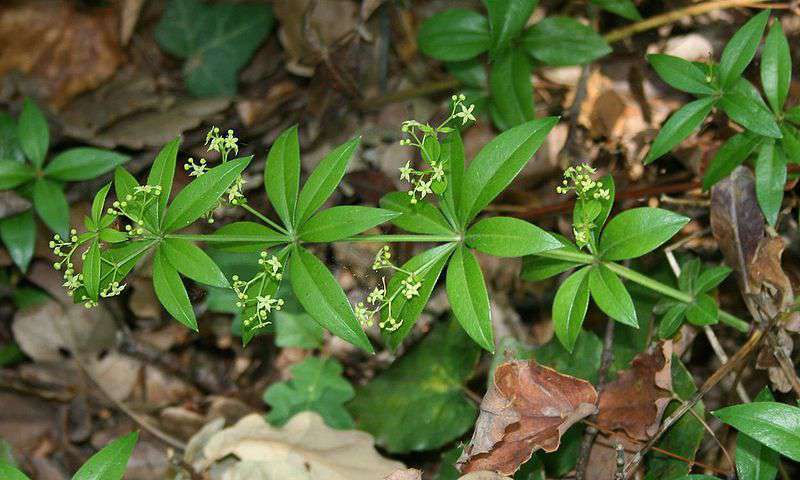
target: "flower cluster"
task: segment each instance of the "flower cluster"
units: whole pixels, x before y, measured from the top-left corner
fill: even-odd
[[[577,245],[581,248],[591,244],[593,239],[592,233],[596,226],[594,221],[601,211],[601,201],[610,199],[610,189],[603,187],[603,183],[592,178],[597,171],[587,164],[582,164],[575,167],[569,167],[565,172],[562,184],[555,189],[560,194],[567,194],[572,191],[576,193],[578,204],[582,207],[578,210],[579,216],[573,219],[573,232]]]
[[[400,180],[410,183],[412,188],[408,191],[412,205],[423,199],[428,195],[444,191],[445,184],[445,177],[446,159],[440,159],[441,146],[439,142],[439,134],[444,134],[452,132],[454,128],[447,126],[450,121],[460,118],[462,125],[475,120],[473,113],[474,105],[465,105],[466,96],[462,95],[453,95],[452,100],[452,108],[449,115],[440,125],[436,127],[413,120],[404,121],[400,129],[408,137],[401,140],[400,144],[419,148],[429,168],[418,170],[408,162],[400,169]]]
[[[239,153],[238,137],[235,137],[233,130],[228,130],[226,136],[221,136],[220,131],[218,127],[212,127],[207,134],[206,139],[204,144],[207,148],[207,152],[218,152],[222,163],[228,162],[228,158],[231,153],[235,155]],[[245,199],[243,192],[245,182],[243,177],[239,175],[221,198],[217,206],[205,215],[206,220],[210,223],[214,223],[213,213],[216,208],[222,207],[226,201],[231,205],[237,205],[243,203]],[[207,159],[203,158],[196,162],[193,158],[189,158],[187,163],[184,164],[184,169],[189,172],[190,176],[200,177],[209,170]]]
[[[126,225],[125,230],[131,236],[144,234],[144,214],[150,205],[159,198],[162,192],[162,187],[159,185],[144,185],[134,187],[133,193],[126,195],[124,199],[114,201],[111,207],[107,208],[107,213],[112,215],[125,217],[131,220],[134,225]]]
[[[234,136],[234,131],[230,129],[227,131],[227,135],[224,137],[220,135],[220,131],[218,127],[212,127],[208,133],[204,145],[208,146],[208,152],[215,151],[221,154],[222,163],[227,162],[229,153],[238,154],[238,138]]]
[[[249,281],[243,281],[237,275],[233,276],[232,287],[237,298],[237,307],[243,309],[243,317],[242,324],[244,328],[251,330],[267,326],[271,323],[268,318],[273,310],[281,310],[284,304],[284,300],[265,292],[265,290],[275,291],[283,278],[283,265],[279,258],[262,250],[258,263],[263,270],[257,274]]]

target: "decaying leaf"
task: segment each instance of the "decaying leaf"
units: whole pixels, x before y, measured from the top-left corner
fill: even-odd
[[[632,440],[645,441],[652,437],[658,429],[663,412],[672,397],[671,363],[672,355],[672,341],[659,343],[652,351],[638,355],[632,362],[630,369],[620,373],[617,379],[604,387],[600,395],[596,421],[602,431],[624,431]]]
[[[766,314],[772,317],[783,311],[788,311],[794,305],[794,295],[791,282],[781,265],[781,259],[785,246],[784,240],[780,237],[764,237],[758,246],[748,272],[750,286],[753,291],[762,293],[773,300],[772,302],[759,302]],[[795,331],[800,330],[800,322],[790,322],[785,325]]]
[[[13,2],[0,8],[0,76],[16,69],[35,78],[41,97],[47,98],[53,107],[60,108],[78,94],[97,87],[114,74],[123,59],[123,53],[119,45],[116,12],[111,8],[78,9],[76,3],[63,0],[32,2]]]
[[[197,471],[209,473],[210,478],[229,480],[255,478],[297,480],[370,480],[383,479],[394,472],[405,468],[401,463],[381,457],[375,449],[373,437],[365,432],[353,430],[335,430],[326,426],[322,418],[315,412],[303,412],[292,417],[283,428],[275,428],[269,425],[261,414],[248,415],[232,426],[224,429],[222,421],[215,421],[207,425],[190,440],[185,457],[186,461],[191,462]]]
[[[511,480],[510,478],[490,471],[481,471],[479,472],[473,472],[462,476],[457,480]],[[398,470],[387,477],[383,480],[423,480],[422,471],[415,469],[407,469],[405,470]]]
[[[561,436],[573,424],[596,412],[597,392],[589,382],[559,373],[532,361],[508,361],[497,367],[493,383],[481,403],[481,410],[472,439],[457,462],[457,467],[464,473],[486,470],[510,476],[540,448],[550,453],[559,447]]]

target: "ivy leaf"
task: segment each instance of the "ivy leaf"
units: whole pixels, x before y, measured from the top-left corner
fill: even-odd
[[[568,17],[553,16],[545,18],[528,29],[522,36],[522,45],[532,57],[546,64],[554,66],[568,66],[589,63],[610,53],[612,49],[601,36],[590,27]]]
[[[791,57],[788,42],[782,28],[780,21],[774,21],[766,37],[761,59],[760,73],[763,89],[774,113],[782,112],[789,90],[791,79]]]
[[[703,189],[708,190],[715,184],[727,176],[738,166],[742,164],[761,143],[764,139],[760,135],[747,131],[735,135],[726,141],[714,156],[705,173],[703,179]]]
[[[632,0],[590,0],[592,4],[594,4],[605,10],[632,21],[637,21],[642,19],[641,15]]]
[[[677,233],[689,222],[688,218],[663,209],[644,207],[640,207],[624,211],[610,220],[602,234],[599,246],[600,253],[603,259],[615,261],[636,258],[650,252],[670,239]]]
[[[122,480],[127,464],[138,439],[138,432],[133,432],[111,442],[91,457],[75,474],[71,480]]]
[[[66,239],[69,229],[69,206],[63,190],[63,185],[46,178],[38,178],[34,184],[33,191],[33,201],[35,209],[38,215],[51,230]]]
[[[562,246],[558,240],[540,228],[526,221],[510,217],[493,217],[480,220],[470,227],[466,233],[465,242],[468,246],[482,252],[501,257],[518,257],[542,252],[559,248]]]
[[[365,386],[358,388],[354,399],[348,406],[355,417],[359,428],[375,435],[377,443],[392,453],[402,453],[439,448],[458,438],[473,427],[478,408],[464,395],[464,383],[469,379],[480,356],[480,351],[454,320],[444,324],[439,324],[411,350]]]
[[[215,207],[221,196],[241,173],[253,157],[251,156],[228,161],[209,170],[204,174],[191,182],[178,193],[170,205],[163,220],[163,231],[172,232],[186,227]]]
[[[588,283],[588,276],[591,268],[584,267],[571,275],[560,285],[553,300],[552,315],[555,333],[560,342],[568,351],[572,352],[579,335],[587,311],[590,291]]]
[[[492,118],[499,129],[505,130],[531,120],[535,119],[533,92],[531,76],[531,65],[525,53],[518,49],[504,51],[498,54],[491,66],[489,81],[492,100],[491,106]]]
[[[619,322],[634,327],[638,327],[638,321],[633,302],[630,295],[622,282],[616,274],[603,264],[599,264],[590,268],[588,279],[588,283],[591,295],[598,307],[606,314],[610,317]]]
[[[713,108],[715,101],[714,97],[705,97],[686,104],[670,116],[662,127],[653,143],[643,163],[648,164],[652,162],[670,151],[693,132],[697,129]]]
[[[752,60],[757,50],[770,14],[770,10],[765,10],[752,18],[736,32],[727,44],[722,54],[719,66],[719,74],[723,90],[726,90],[742,77],[741,75]]]
[[[229,288],[230,286],[228,281],[223,273],[213,260],[201,249],[191,242],[183,239],[175,238],[166,238],[161,244],[160,249],[163,254],[176,270],[186,277],[206,285],[222,288]]]
[[[689,93],[700,95],[709,95],[714,94],[715,90],[711,85],[707,78],[707,74],[697,65],[682,58],[664,54],[648,54],[647,59],[661,79],[674,88]]]
[[[36,223],[33,216],[32,209],[10,217],[0,219],[0,237],[8,252],[14,262],[20,269],[23,273],[26,272],[31,260],[34,251],[36,236]]]
[[[92,179],[110,171],[128,161],[130,157],[113,151],[88,147],[80,147],[66,150],[54,156],[43,171],[46,176],[63,181],[78,181]]]
[[[494,343],[492,329],[490,308],[488,294],[482,272],[475,256],[465,247],[459,246],[451,258],[448,266],[446,278],[446,288],[451,307],[455,317],[472,339],[489,352],[494,352]]]
[[[307,357],[304,361],[291,367],[291,380],[273,384],[264,392],[263,399],[272,408],[265,418],[274,426],[283,426],[295,414],[305,411],[313,411],[320,414],[328,426],[338,429],[353,429],[354,421],[343,404],[352,399],[355,393],[352,387],[342,376],[343,368],[334,358],[322,359],[315,357]]]
[[[474,57],[488,50],[490,45],[489,23],[487,18],[473,11],[461,9],[450,9],[432,16],[421,25],[418,34],[418,44],[420,49],[424,54],[436,59],[449,62],[466,60]]]
[[[781,206],[784,194],[784,187],[786,183],[787,171],[786,159],[781,149],[777,148],[774,141],[767,141],[761,145],[755,167],[756,195],[760,207],[770,225],[775,225]]]
[[[160,302],[171,316],[194,331],[198,331],[196,319],[191,303],[184,285],[177,271],[167,259],[160,247],[156,252],[153,258],[153,284],[156,295]]]
[[[547,117],[542,119],[534,120],[515,127],[502,133],[485,145],[473,160],[464,174],[460,201],[459,218],[465,222],[472,219],[509,185],[539,148],[549,132],[558,121],[558,117]]]
[[[736,470],[739,478],[757,480],[774,480],[778,472],[779,458],[779,454],[770,448],[763,445],[756,440],[744,433],[739,432],[737,439],[735,456],[736,466]],[[764,387],[759,394],[755,397],[754,401],[759,402],[766,402],[775,401],[768,387]]]
[[[339,146],[327,154],[314,169],[309,176],[299,194],[296,217],[298,225],[301,225],[317,211],[333,193],[343,178],[348,164],[360,142],[360,137],[351,140]]]
[[[769,401],[763,401],[736,405],[715,411],[713,415],[764,445],[795,461],[800,461],[800,408],[780,403]]]
[[[336,206],[321,211],[316,214],[300,228],[299,233],[300,238],[308,242],[332,242],[358,234],[376,226],[384,223],[398,216],[397,212],[385,209],[362,206]]]
[[[307,250],[298,246],[294,246],[289,264],[290,279],[293,290],[303,308],[319,323],[337,336],[370,353],[374,350],[356,318],[349,301],[336,280],[324,264]]]
[[[271,8],[265,5],[252,3],[237,4],[231,3],[208,4],[194,0],[170,0],[161,19],[156,27],[155,37],[160,47],[172,55],[186,59],[182,71],[187,89],[195,96],[233,96],[236,92],[237,74],[247,63],[273,27],[274,17]]]
[[[17,126],[17,136],[21,147],[26,156],[36,168],[41,168],[44,162],[49,146],[49,128],[45,117],[37,105],[31,100],[26,98],[23,104],[23,108],[18,119]]]
[[[14,160],[1,159],[0,162],[0,190],[5,190],[12,189],[29,182],[35,178],[36,174],[35,170],[28,165]]]
[[[526,24],[539,0],[486,0],[486,6],[488,11],[491,36],[491,52],[496,53],[508,48],[513,40],[518,37],[520,33]]]
[[[735,82],[731,88],[723,94],[719,101],[719,105],[730,118],[752,132],[772,138],[781,138],[782,134],[776,120],[756,89],[750,82],[743,78]]]
[[[404,192],[391,192],[380,199],[380,207],[400,213],[398,216],[391,218],[391,223],[409,232],[424,234],[441,235],[453,235],[452,228],[440,210],[430,203],[425,201],[419,201],[415,204],[411,204],[411,197]]]
[[[408,335],[427,303],[455,244],[445,244],[427,250],[414,256],[401,267],[404,271],[409,272],[425,269],[416,277],[421,284],[418,295],[408,299],[400,292],[403,287],[402,282],[408,276],[398,271],[391,279],[386,288],[386,298],[394,298],[391,302],[391,308],[384,308],[381,312],[381,319],[385,321],[390,311],[393,317],[400,322],[400,327],[393,331],[383,330],[383,334],[389,347],[394,350],[398,348],[404,338]]]
[[[300,153],[297,127],[296,125],[281,133],[270,148],[264,170],[264,183],[267,195],[272,205],[286,226],[293,226],[296,204],[298,196],[300,169]]]

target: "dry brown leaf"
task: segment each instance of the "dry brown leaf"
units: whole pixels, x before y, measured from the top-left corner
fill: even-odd
[[[16,69],[36,79],[41,97],[46,98],[53,107],[60,108],[78,94],[95,88],[111,77],[123,60],[123,53],[118,42],[116,12],[111,8],[77,9],[75,2],[61,1],[38,1],[34,2],[19,2],[0,7],[0,76]]]
[[[633,440],[646,441],[657,432],[663,412],[672,397],[671,367],[672,349],[672,341],[659,343],[651,352],[639,354],[632,362],[631,368],[620,373],[617,380],[606,385],[601,392],[598,405],[599,409],[596,420],[600,430],[607,431],[623,431]]]
[[[457,480],[511,480],[510,478],[493,472],[485,471],[478,472],[473,472],[462,476]],[[383,480],[423,480],[421,471],[416,469],[407,469],[405,470],[398,470],[387,477]]]
[[[572,377],[542,366],[532,360],[506,362],[497,367],[493,384],[481,402],[481,410],[472,439],[457,462],[457,468],[464,473],[484,470],[493,471],[510,476],[540,448],[550,453],[558,448],[562,434],[576,422],[596,412],[597,392],[589,382]]]
[[[397,470],[383,479],[385,480],[422,480],[422,471],[413,468],[411,469]]]
[[[788,311],[794,305],[794,295],[791,281],[785,272],[781,264],[781,259],[785,246],[784,240],[780,237],[767,237],[762,239],[757,248],[753,259],[750,264],[749,271],[749,281],[751,290],[755,292],[761,292],[766,296],[772,298],[774,302],[762,303],[762,307],[766,307],[766,313],[772,317],[783,311]],[[796,328],[795,322],[790,321],[787,326]]]
[[[374,448],[374,438],[365,432],[353,430],[335,430],[328,427],[316,412],[303,412],[292,417],[284,427],[276,428],[267,423],[263,415],[257,414],[248,415],[229,428],[222,428],[224,422],[216,421],[209,424],[190,440],[186,453],[186,460],[192,462],[198,471],[211,471],[211,477],[229,480],[254,478],[276,480],[372,480],[381,479],[404,467],[402,463],[382,458]],[[231,456],[235,457],[236,461],[230,461]]]

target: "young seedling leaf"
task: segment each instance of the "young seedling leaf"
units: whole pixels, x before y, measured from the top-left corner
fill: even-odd
[[[588,283],[589,267],[585,267],[570,275],[559,287],[553,300],[552,313],[553,323],[556,336],[564,347],[571,352],[579,335],[588,307],[590,292]]]
[[[542,252],[559,248],[562,246],[558,240],[540,228],[526,221],[510,217],[493,217],[480,220],[470,227],[466,233],[465,241],[468,246],[482,252],[501,257],[518,257]]]
[[[270,202],[286,226],[294,226],[294,215],[298,196],[300,167],[300,153],[297,126],[293,126],[280,134],[273,144],[269,151],[264,171],[264,183]]]
[[[179,322],[193,330],[198,331],[195,315],[185,287],[178,272],[167,259],[160,247],[156,252],[153,258],[153,285],[157,297],[169,314]]]
[[[470,336],[483,348],[490,352],[494,352],[494,343],[488,294],[482,272],[476,258],[467,248],[460,245],[453,254],[448,265],[446,280],[446,288],[451,307],[455,317]]]
[[[522,37],[522,45],[531,56],[543,63],[554,66],[565,66],[589,63],[610,53],[612,49],[601,36],[590,27],[568,17],[553,16],[544,18],[525,31]]]
[[[476,12],[462,9],[450,9],[432,16],[421,25],[417,37],[420,50],[426,55],[442,61],[460,61],[472,58],[488,50],[490,46],[489,22],[486,17]]]
[[[377,208],[361,206],[336,206],[319,212],[312,217],[300,228],[299,235],[302,240],[309,242],[332,242],[358,234],[384,223],[398,216],[399,212]]]

